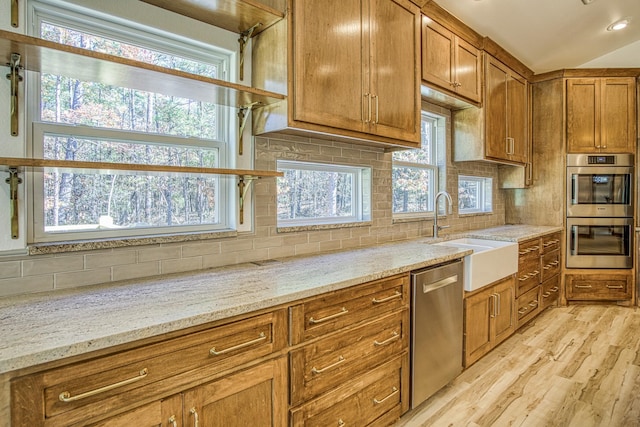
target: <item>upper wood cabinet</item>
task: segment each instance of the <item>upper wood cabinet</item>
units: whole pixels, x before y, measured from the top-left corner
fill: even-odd
[[[566,79],[566,112],[567,152],[572,153],[635,153],[636,139],[636,83],[635,78],[586,78]]]
[[[485,54],[485,96],[482,108],[469,108],[453,112],[454,134],[454,150],[453,157],[455,161],[482,160],[525,166],[529,161],[529,86],[527,80],[490,55]]]
[[[269,87],[283,86],[288,88],[288,103],[258,109],[254,115],[254,133],[259,134],[275,131],[302,131],[358,139],[390,145],[416,147],[420,142],[420,92],[419,61],[420,13],[418,7],[407,0],[327,0],[322,2],[306,0],[290,0],[290,10],[287,30],[277,26],[264,32],[257,37],[254,46],[254,86]],[[288,56],[282,51],[274,52],[278,37],[287,36]],[[288,69],[278,68],[278,61],[288,61]]]
[[[422,78],[425,83],[434,85],[452,94],[457,95],[477,103],[481,103],[481,94],[482,62],[481,51],[455,34],[426,16],[422,16]]]

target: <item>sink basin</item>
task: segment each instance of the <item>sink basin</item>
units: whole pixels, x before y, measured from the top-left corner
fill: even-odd
[[[517,272],[518,266],[518,243],[510,242],[468,238],[461,238],[437,243],[434,245],[446,246],[464,249],[472,249],[473,253],[464,257],[464,289],[467,291],[473,291]]]

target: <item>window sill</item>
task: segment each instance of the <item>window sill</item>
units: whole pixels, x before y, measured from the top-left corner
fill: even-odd
[[[239,234],[234,230],[223,230],[225,231],[213,232],[175,234],[171,234],[141,237],[92,240],[69,241],[63,242],[39,243],[33,244],[28,246],[28,255],[35,255],[52,254],[63,253],[127,247],[183,242],[235,237]]]
[[[481,216],[485,216],[492,215],[495,213],[492,211],[490,212],[477,212],[463,213],[459,213],[459,217],[466,217]]]
[[[298,232],[311,231],[326,230],[348,228],[352,228],[369,226],[373,225],[371,221],[366,221],[362,222],[342,223],[317,224],[313,225],[287,226],[289,227],[277,227],[277,233],[285,233]]]

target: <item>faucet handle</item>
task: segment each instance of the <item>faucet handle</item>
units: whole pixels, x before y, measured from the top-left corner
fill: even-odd
[[[450,228],[450,225],[446,225],[444,226],[438,225],[438,228],[441,229],[445,229]]]

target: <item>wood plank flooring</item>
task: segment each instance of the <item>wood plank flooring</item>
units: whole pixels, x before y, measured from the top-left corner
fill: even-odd
[[[395,427],[440,426],[528,426],[535,427],[546,426],[579,427],[602,426],[640,426],[640,309],[610,305],[586,305],[555,308],[547,310],[465,371],[451,383],[401,419]]]

